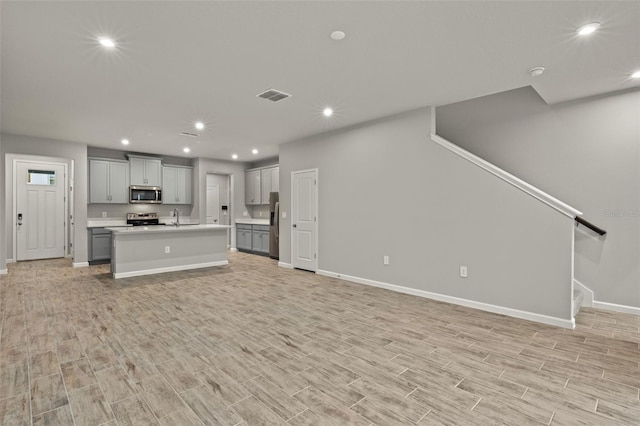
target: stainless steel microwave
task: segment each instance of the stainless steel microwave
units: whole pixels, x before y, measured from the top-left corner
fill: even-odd
[[[129,201],[130,203],[151,204],[162,204],[162,191],[161,187],[143,186],[135,186],[131,185],[129,190],[130,194]]]

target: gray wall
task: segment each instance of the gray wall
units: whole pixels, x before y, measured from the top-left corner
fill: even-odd
[[[430,110],[422,109],[280,146],[280,208],[288,213],[281,226],[280,261],[291,262],[291,206],[291,172],[318,167],[319,210],[318,215],[319,239],[318,268],[322,270],[565,319],[570,319],[570,296],[573,221],[504,182],[430,141]],[[469,266],[469,278],[459,278],[459,265]],[[383,266],[384,255],[390,256],[390,266]]]
[[[437,134],[508,171],[582,211],[585,218],[608,231],[606,238],[600,238],[580,227],[576,233],[576,278],[595,292],[595,300],[611,303],[640,307],[640,120],[640,90],[623,92],[548,106],[532,88],[528,87],[499,94],[437,108]]]
[[[0,157],[5,164],[6,154],[12,154],[42,156],[62,158],[74,161],[75,172],[74,195],[74,211],[75,235],[73,241],[75,254],[74,259],[75,263],[87,262],[87,235],[85,226],[87,218],[87,146],[84,144],[55,140],[15,135],[2,134],[2,149]],[[6,258],[16,259],[13,250],[12,219],[13,199],[13,168],[11,164],[5,172],[5,195],[4,199],[5,227],[6,236],[4,246]]]

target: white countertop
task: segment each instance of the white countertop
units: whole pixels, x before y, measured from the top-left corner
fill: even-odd
[[[120,226],[124,227],[131,226],[126,224],[126,220],[110,219],[87,219],[87,228],[108,227],[120,227]]]
[[[186,232],[209,231],[230,229],[232,227],[227,225],[207,224],[197,225],[182,225],[178,227],[169,225],[140,226],[130,227],[108,227],[104,229],[111,231],[115,235],[120,234],[124,235],[154,233],[167,233]]]
[[[270,220],[265,218],[264,219],[260,218],[244,218],[240,219],[236,219],[235,222],[238,224],[247,224],[264,225],[268,225],[270,224]]]

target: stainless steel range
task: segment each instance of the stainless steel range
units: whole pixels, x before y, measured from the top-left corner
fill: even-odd
[[[127,225],[137,226],[154,225],[163,225],[159,221],[158,213],[152,212],[154,213],[127,213]]]

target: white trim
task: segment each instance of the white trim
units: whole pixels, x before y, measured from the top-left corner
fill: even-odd
[[[430,111],[430,118],[431,130],[431,134],[437,134],[436,126],[437,122],[436,117],[436,108],[435,106],[431,106]]]
[[[89,266],[89,262],[73,262],[72,264],[73,268],[78,268],[87,267]]]
[[[12,263],[16,263],[15,259],[6,259],[6,262],[7,264]]]
[[[589,307],[594,307],[594,292],[577,280],[575,278],[573,281],[574,289],[577,290],[583,294],[582,306]]]
[[[230,250],[230,252],[238,252],[238,249],[236,247],[232,247],[228,250]]]
[[[118,273],[114,273],[113,276],[115,279],[139,276],[178,271],[211,267],[228,265],[228,260],[221,261],[207,262],[196,264],[175,266],[151,269],[135,271]]]
[[[621,305],[612,303],[596,301],[593,301],[593,308],[608,310],[623,313],[631,314],[636,315],[640,315],[640,308],[626,305]]]
[[[293,267],[290,263],[280,262],[279,260],[278,265],[278,267],[281,267],[287,269],[293,269]]]
[[[575,305],[574,295],[575,287],[575,228],[573,225],[571,228],[571,260],[570,264],[571,272],[571,281],[569,287],[569,297],[571,301],[570,311],[572,320],[575,320],[575,315],[577,311]]]
[[[361,284],[382,288],[389,290],[444,302],[509,316],[570,329],[575,329],[575,323],[574,319],[564,319],[515,309],[446,295],[396,285],[352,276],[337,273],[323,270],[319,270],[315,272],[320,275],[336,278]]]
[[[6,269],[1,269],[0,271],[0,275],[6,275],[8,274],[8,270]]]
[[[485,170],[506,182],[553,208],[566,216],[573,218],[582,215],[582,212],[568,205],[548,194],[490,163],[456,145],[437,135],[432,133],[430,139],[446,149]]]

